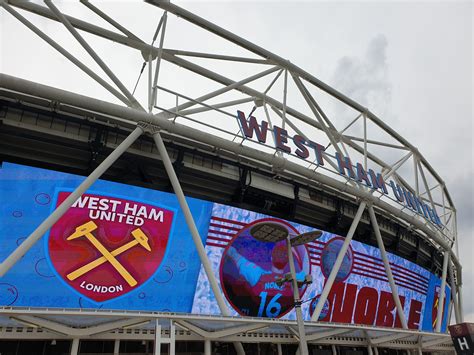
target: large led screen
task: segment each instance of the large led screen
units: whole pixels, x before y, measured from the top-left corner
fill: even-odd
[[[88,190],[0,281],[0,306],[94,308],[163,311],[208,314],[220,314],[216,300],[211,290],[176,198],[173,194],[99,180]],[[295,319],[294,303],[290,284],[276,282],[289,272],[286,242],[263,242],[254,238],[250,232],[255,224],[265,221],[278,224],[293,236],[315,230],[306,226],[250,211],[188,197],[189,205],[226,303],[233,315]],[[401,327],[378,249],[352,240],[319,319],[325,321],[395,327]],[[4,260],[82,181],[83,177],[30,167],[4,163],[0,170],[0,199],[2,216],[0,226],[0,260]],[[435,328],[441,279],[421,267],[397,256],[388,254],[409,328],[431,331]],[[304,318],[309,320],[345,238],[324,231],[317,240],[292,248],[298,280],[310,274],[314,282],[299,288]],[[448,302],[444,304],[443,330],[446,326]],[[451,296],[447,287],[446,300]]]

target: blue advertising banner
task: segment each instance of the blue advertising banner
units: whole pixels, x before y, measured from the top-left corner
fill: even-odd
[[[190,312],[200,263],[175,195],[111,182],[97,181],[93,186],[53,227],[0,281],[0,305],[5,306],[95,308]],[[40,169],[4,163],[0,171],[1,220],[0,227],[0,260],[4,260],[52,211],[84,178],[77,176]],[[206,237],[212,203],[189,198],[187,198],[201,236]],[[108,260],[103,256],[100,249],[108,251]],[[169,297],[178,293],[181,297]],[[82,227],[88,230],[80,232]]]
[[[92,308],[163,311],[205,314],[221,314],[197,255],[193,242],[176,198],[173,194],[105,181],[97,181],[4,277],[0,278],[0,306]],[[286,243],[263,243],[253,238],[249,231],[254,224],[264,221],[278,223],[294,235],[315,230],[309,227],[234,207],[188,198],[189,204],[208,256],[229,308],[235,315],[295,319],[294,302],[289,284],[279,285],[276,281],[289,271]],[[0,224],[0,260],[4,260],[85,178],[79,176],[12,164],[4,163],[0,170],[0,197],[2,218]],[[400,324],[378,249],[353,240],[319,319],[325,321],[396,327]],[[441,280],[421,267],[395,255],[388,254],[406,317],[410,328],[431,331],[435,328]],[[300,287],[304,317],[309,320],[344,238],[324,231],[320,238],[311,243],[292,248],[298,279],[310,273],[314,283]],[[446,301],[442,329],[446,327],[448,305]],[[446,299],[451,296],[447,287]]]

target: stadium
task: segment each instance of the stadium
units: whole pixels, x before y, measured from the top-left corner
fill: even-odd
[[[98,6],[83,0],[78,5],[90,11],[87,20],[65,14],[50,0],[43,5],[13,0],[1,2],[2,11],[58,52],[108,93],[109,101],[0,73],[1,160],[0,181],[2,212],[0,247],[0,354],[295,354],[364,354],[448,353],[455,351],[446,329],[451,320],[462,324],[462,268],[457,257],[456,209],[444,182],[418,149],[375,114],[295,64],[166,0],[148,0],[143,4],[157,21],[150,25],[153,40],[141,38]],[[133,91],[124,84],[111,66],[122,50],[139,57],[140,75]],[[56,24],[75,39],[95,66],[95,70],[60,43],[57,38],[39,27],[46,21]],[[202,33],[217,40],[203,52],[172,46],[172,30],[184,31],[193,43]],[[100,56],[98,43],[111,50]]]

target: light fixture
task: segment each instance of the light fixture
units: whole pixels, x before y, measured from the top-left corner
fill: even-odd
[[[292,238],[290,242],[293,247],[305,244],[312,242],[317,239],[322,235],[322,231],[312,231],[304,233],[303,233],[296,236],[297,237]]]
[[[271,242],[276,243],[286,239],[289,233],[287,228],[280,224],[272,222],[261,222],[263,223],[258,223],[252,226],[250,230],[250,233],[252,237],[262,242]]]
[[[54,338],[51,342],[51,345],[54,345],[52,346],[56,345],[56,341]]]
[[[146,341],[144,340],[142,340],[141,345],[145,346],[146,345]]]

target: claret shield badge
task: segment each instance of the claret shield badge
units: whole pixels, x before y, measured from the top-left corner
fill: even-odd
[[[121,296],[143,285],[157,270],[163,260],[171,232],[175,212],[162,206],[110,196],[95,194],[83,194],[51,229],[47,241],[49,259],[57,274],[71,287],[82,295],[96,302],[104,302]],[[70,193],[63,191],[57,194],[56,206],[59,206]]]

